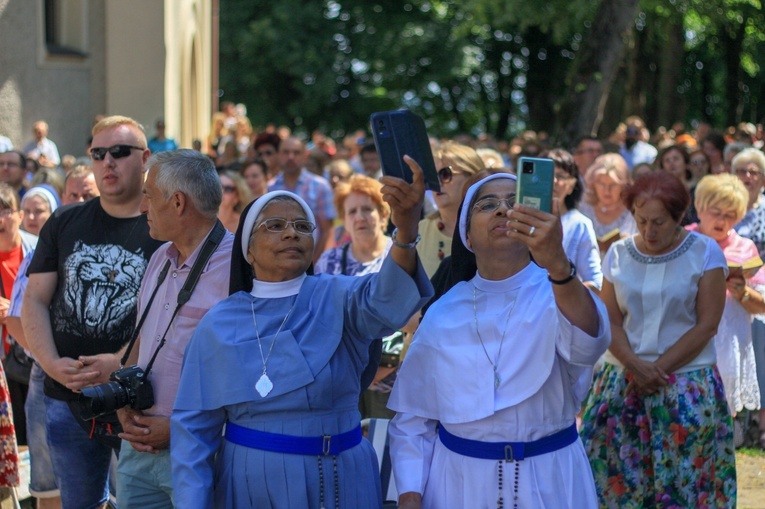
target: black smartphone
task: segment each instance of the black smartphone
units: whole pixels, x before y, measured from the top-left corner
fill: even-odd
[[[551,213],[552,209],[552,201],[554,178],[554,162],[552,159],[542,158],[521,157],[518,162],[517,181],[517,202],[527,206]]]
[[[426,188],[436,192],[440,192],[440,185],[425,125],[422,118],[408,110],[399,110],[375,113],[371,115],[371,126],[374,140],[378,153],[383,173],[400,178],[410,183],[412,182],[412,172],[403,159],[403,155],[408,155],[418,163],[423,170]]]

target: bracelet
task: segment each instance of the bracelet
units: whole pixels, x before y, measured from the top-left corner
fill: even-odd
[[[416,238],[413,242],[407,244],[401,243],[397,241],[396,236],[399,228],[394,228],[391,237],[393,245],[394,245],[400,248],[407,249],[411,249],[415,248],[418,243],[419,243],[421,239],[421,234],[420,236],[419,232]]]
[[[569,258],[570,267],[571,267],[570,271],[569,276],[562,280],[558,280],[552,279],[548,272],[548,280],[552,283],[556,285],[563,285],[573,280],[576,276],[576,268],[573,262]]]

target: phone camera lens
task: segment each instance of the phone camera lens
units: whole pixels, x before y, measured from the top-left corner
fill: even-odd
[[[532,162],[524,162],[523,165],[522,172],[525,174],[533,174],[534,170],[534,163]]]

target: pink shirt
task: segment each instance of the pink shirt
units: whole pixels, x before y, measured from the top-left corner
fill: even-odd
[[[723,251],[726,261],[736,264],[741,264],[760,255],[758,249],[752,240],[739,235],[735,230],[731,229],[728,236],[722,241],[718,241],[718,244]],[[749,281],[756,284],[765,284],[765,270],[761,269]],[[693,223],[685,227],[687,230],[699,232],[698,223]]]
[[[185,349],[199,321],[209,309],[228,296],[230,273],[230,262],[234,236],[227,231],[219,246],[210,258],[188,302],[181,307],[168,331],[165,344],[160,351],[149,376],[154,389],[155,406],[143,412],[147,415],[171,416],[179,382]],[[204,242],[200,244],[184,263],[179,267],[177,263],[179,252],[173,244],[168,242],[160,247],[151,258],[143,278],[138,300],[138,318],[139,320],[155,289],[160,272],[168,259],[171,263],[168,273],[156,295],[141,331],[138,365],[145,369],[158,346],[177,305],[177,297],[187,278]]]

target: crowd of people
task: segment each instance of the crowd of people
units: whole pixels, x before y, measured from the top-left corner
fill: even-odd
[[[28,446],[31,465],[30,492],[42,509],[102,507],[110,501],[122,508],[205,507],[380,508],[383,501],[376,453],[359,428],[360,418],[390,419],[390,454],[401,508],[532,507],[736,507],[735,448],[744,443],[749,424],[760,429],[752,444],[765,448],[765,204],[765,160],[762,130],[746,124],[719,133],[702,124],[690,133],[680,124],[650,134],[641,118],[629,116],[607,140],[587,135],[570,147],[555,147],[543,133],[526,132],[508,142],[469,136],[430,140],[441,190],[427,190],[419,161],[405,158],[414,176],[411,184],[383,174],[375,146],[363,129],[336,140],[316,130],[307,141],[283,126],[254,130],[243,106],[223,102],[208,137],[180,150],[159,118],[151,139],[137,121],[120,115],[96,118],[85,158],[59,154],[43,120],[33,124],[33,140],[20,151],[0,136],[0,306],[4,351],[0,397],[0,507],[14,507],[14,487],[20,483],[18,445]],[[551,158],[555,169],[551,214],[515,203],[515,167],[520,156]]]

